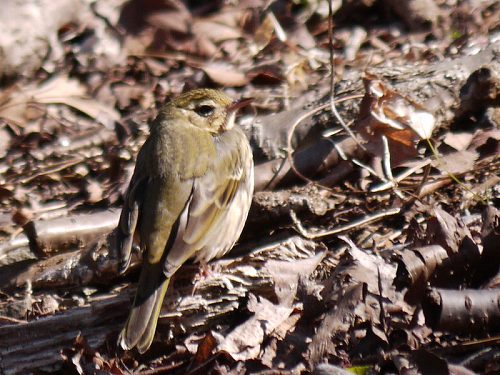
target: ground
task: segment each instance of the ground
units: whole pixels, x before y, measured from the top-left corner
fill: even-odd
[[[499,204],[500,80],[499,6],[497,1],[410,0],[292,1],[173,1],[78,0],[22,2],[7,0],[0,15],[0,237],[0,373],[225,374],[444,373],[498,373],[500,323],[499,254],[500,219]],[[140,268],[141,251],[135,251],[131,268],[123,275],[118,275],[114,230],[139,149],[159,108],[174,95],[197,87],[219,88],[235,99],[254,98],[237,119],[249,139],[254,153],[256,190],[247,223],[237,246],[225,257],[202,267],[189,263],[179,271],[166,297],[153,347],[144,355],[117,349],[116,338],[126,318]]]

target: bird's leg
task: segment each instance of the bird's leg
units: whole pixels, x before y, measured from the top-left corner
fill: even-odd
[[[213,273],[210,268],[207,262],[203,261],[199,261],[199,270],[195,275],[193,279],[193,284],[192,296],[194,295],[197,289],[200,282],[213,275]]]

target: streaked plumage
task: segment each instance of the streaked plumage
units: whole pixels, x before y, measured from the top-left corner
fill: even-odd
[[[127,321],[120,335],[119,342],[122,348],[127,350],[136,347],[141,354],[148,349],[153,339],[160,310],[171,277],[188,258],[205,262],[223,255],[232,248],[243,228],[251,202],[253,191],[253,163],[251,149],[243,132],[237,127],[233,127],[235,114],[239,105],[220,91],[205,89],[199,89],[183,94],[166,105],[160,112],[151,127],[151,134],[140,150],[121,214],[117,232],[122,272],[129,266],[132,243],[135,238],[139,243],[144,255],[141,274],[135,299]]]

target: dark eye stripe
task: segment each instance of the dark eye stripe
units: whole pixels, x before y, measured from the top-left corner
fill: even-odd
[[[213,113],[215,109],[213,106],[209,105],[200,105],[194,109],[197,114],[203,117],[207,117],[213,114]]]

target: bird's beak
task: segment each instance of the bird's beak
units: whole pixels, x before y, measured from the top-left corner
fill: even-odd
[[[253,98],[245,98],[232,102],[227,108],[228,113],[235,112],[239,109],[244,107],[250,104],[253,100]]]
[[[226,109],[227,111],[227,116],[226,123],[222,126],[223,131],[226,131],[234,127],[235,119],[237,110],[248,105],[249,104],[253,101],[253,98],[246,98],[239,100],[235,101],[229,105],[228,105]]]

